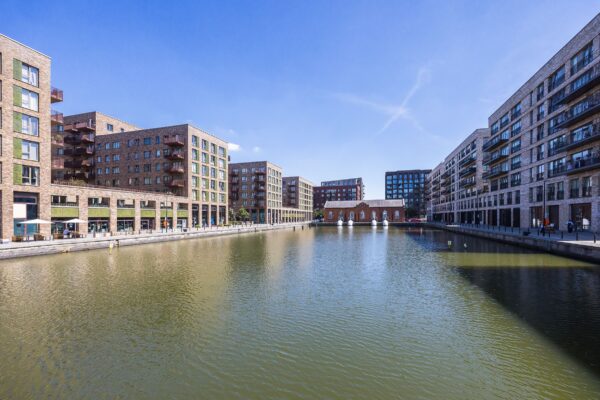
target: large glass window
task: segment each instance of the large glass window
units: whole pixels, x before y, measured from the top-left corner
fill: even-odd
[[[27,160],[38,161],[39,161],[39,143],[30,141],[24,140],[21,141],[22,145],[22,154],[21,159]]]
[[[22,179],[21,183],[24,185],[39,186],[39,167],[34,167],[22,165]],[[19,166],[14,166],[17,168]]]
[[[37,87],[39,84],[38,76],[39,77],[39,69],[24,63],[21,63],[21,81]]]

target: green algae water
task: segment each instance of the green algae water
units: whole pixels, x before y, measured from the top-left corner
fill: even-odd
[[[185,241],[103,250],[0,262],[0,399],[131,399],[600,399],[600,274],[594,265],[437,230],[358,227],[322,227],[318,228]]]

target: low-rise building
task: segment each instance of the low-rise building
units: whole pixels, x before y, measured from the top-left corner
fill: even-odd
[[[396,223],[405,222],[405,203],[402,198],[397,200],[358,200],[336,201],[326,201],[323,211],[324,217],[324,222],[331,223],[339,221],[370,224],[374,220],[380,223],[386,221]]]
[[[365,190],[362,178],[358,178],[342,179],[338,180],[322,181],[320,186],[315,186],[313,190],[314,191],[313,204],[314,209],[322,209],[327,201],[338,200],[363,200],[365,195]]]

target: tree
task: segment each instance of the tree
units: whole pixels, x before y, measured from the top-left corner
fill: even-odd
[[[232,208],[229,208],[228,214],[230,223],[236,221],[236,217],[235,212]]]
[[[409,207],[405,209],[405,214],[406,218],[411,218],[420,217],[419,212],[420,211],[415,208],[411,207]]]
[[[243,207],[238,210],[237,215],[238,219],[242,221],[246,221],[249,217],[250,215],[248,211],[244,208]]]
[[[315,209],[317,210],[314,210],[313,215],[314,219],[323,219],[324,215],[323,210],[319,209]]]

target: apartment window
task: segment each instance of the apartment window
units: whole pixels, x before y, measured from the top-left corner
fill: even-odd
[[[198,163],[192,163],[192,173],[197,174],[198,174]]]
[[[569,181],[569,186],[570,190],[569,192],[570,198],[576,198],[580,197],[579,188],[579,179],[576,178]]]
[[[120,142],[118,141],[112,143],[112,148],[115,149],[119,149],[120,147]]]
[[[521,139],[519,138],[511,142],[511,153],[514,153],[520,150],[521,148]]]
[[[144,185],[150,185],[151,183],[151,178],[149,177],[145,177],[144,180]]]
[[[557,188],[556,197],[557,200],[563,200],[564,198],[564,182],[561,181],[556,183]]]
[[[198,161],[197,160],[199,159],[199,153],[197,149],[192,149],[192,160]]]
[[[39,118],[31,116],[22,113],[14,112],[13,117],[13,131],[34,136],[39,136]]]
[[[13,59],[13,68],[14,78],[21,81],[37,87],[39,86],[39,72],[38,68],[31,66],[16,59]]]
[[[155,155],[156,158],[160,158],[161,156],[161,150],[159,149],[160,150],[156,150]]]
[[[120,168],[118,167],[113,167],[112,172],[114,174],[119,174],[120,172]]]
[[[571,59],[571,75],[575,74],[590,63],[593,58],[592,47],[592,43],[589,43],[578,53]]]
[[[161,177],[159,176],[157,176],[155,180],[156,185],[157,184],[160,184],[161,182]]]
[[[14,94],[13,98],[14,102],[14,105],[34,111],[38,112],[39,108],[39,95],[36,93],[20,87],[15,85],[13,88]]]
[[[156,163],[155,166],[155,171],[161,171],[161,163]]]
[[[592,182],[591,177],[587,176],[582,178],[582,182],[581,187],[582,185],[582,191],[581,193],[582,197],[591,197],[592,195]]]
[[[21,140],[22,153],[20,158],[24,160],[39,161],[39,143],[25,140]],[[17,143],[19,142],[14,142]]]
[[[107,123],[106,126],[107,131],[112,132],[114,131],[114,126],[111,124]]]
[[[545,147],[543,143],[537,146],[537,160],[539,161],[543,159],[544,157],[544,147]]]
[[[105,146],[105,150],[110,150],[110,143],[108,142],[106,144],[105,142],[104,148]]]
[[[542,120],[545,116],[545,104],[543,103],[537,107],[537,121],[538,121]]]
[[[197,136],[193,135],[192,136],[192,146],[197,147],[198,147],[199,143],[199,138]]]
[[[522,108],[521,106],[521,102],[520,102],[514,106],[511,110],[511,119],[513,119],[513,120],[517,118],[521,115]]]
[[[160,144],[160,136],[156,136],[155,139],[155,143],[156,145]]]
[[[513,170],[519,168],[521,165],[521,156],[519,155],[517,155],[511,158],[511,169]]]
[[[110,155],[106,155],[105,158],[105,162],[108,163],[110,162]]]
[[[144,164],[143,167],[143,171],[146,172],[151,172],[151,164]]]
[[[500,128],[502,128],[509,124],[509,114],[507,113],[501,117],[500,122]]]
[[[517,173],[511,174],[511,187],[517,186],[521,184],[521,173],[519,172]]]
[[[143,156],[144,154],[144,159],[148,159],[151,158],[151,152],[149,151],[144,151]]]
[[[202,149],[204,150],[208,150],[208,142],[206,140],[202,139]]]
[[[110,174],[110,167],[105,167],[105,171],[104,171],[106,175]]]
[[[120,154],[114,154],[113,157],[113,161],[120,161]]]
[[[21,165],[22,170],[21,185],[39,186],[39,167],[34,167],[23,165]],[[15,165],[15,169],[19,167],[18,165]]]
[[[544,96],[544,83],[542,83],[537,87],[536,92],[536,101],[540,101]]]
[[[151,145],[152,143],[152,139],[151,137],[147,137],[143,139],[143,144],[146,145]]]
[[[103,171],[103,169],[101,168],[97,168],[97,175],[102,175]]]
[[[218,150],[218,154],[219,156],[224,158],[226,155],[225,148],[220,146],[219,146]]]
[[[548,91],[550,92],[556,88],[565,81],[565,67],[563,66],[557,70],[549,79],[548,85],[549,85]]]

